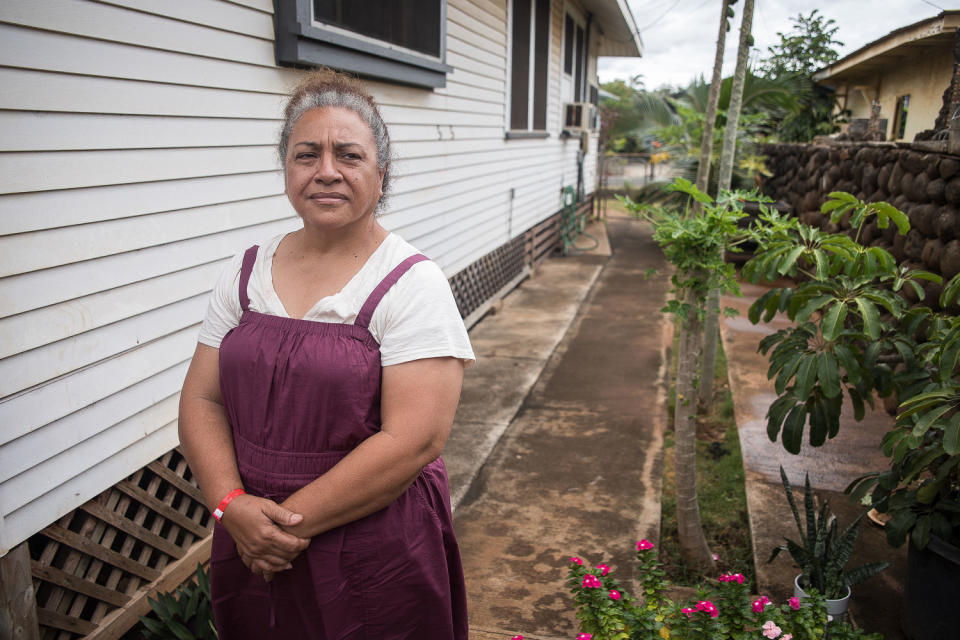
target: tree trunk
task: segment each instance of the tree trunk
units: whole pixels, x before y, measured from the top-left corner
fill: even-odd
[[[748,56],[750,47],[748,42],[751,32],[754,7],[754,0],[745,0],[743,9],[736,69],[733,80],[729,107],[727,113],[727,118],[719,172],[717,191],[730,188],[731,184],[739,117],[741,111]],[[704,322],[704,352],[701,367],[701,383],[699,391],[700,404],[705,405],[711,401],[712,397],[717,347],[719,336],[718,324],[719,318],[719,293],[712,290],[708,298],[707,313]]]
[[[725,45],[727,18],[728,0],[723,0],[722,5],[713,71],[711,78],[702,139],[696,183],[697,188],[704,193],[708,192],[714,133],[720,90],[722,82],[721,73]]]
[[[736,69],[733,81],[724,137],[719,174],[718,189],[729,189],[731,182],[739,117],[741,110],[749,50],[748,40],[751,34],[754,5],[754,0],[745,0],[743,9]]]
[[[695,382],[698,365],[702,327],[699,317],[700,307],[692,293],[688,291],[683,301],[691,306],[687,318],[682,322],[677,355],[678,359],[674,421],[675,440],[674,451],[674,461],[678,530],[678,539],[681,555],[688,566],[708,576],[714,564],[702,527],[697,497],[696,470],[696,395]]]
[[[717,288],[712,288],[708,295],[704,322],[703,345],[701,360],[701,375],[697,391],[699,407],[705,410],[709,407],[712,401],[716,364],[716,359],[719,337],[719,292]]]

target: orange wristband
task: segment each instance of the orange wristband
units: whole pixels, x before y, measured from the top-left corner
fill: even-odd
[[[246,493],[241,487],[232,491],[225,496],[211,514],[217,522],[220,522],[225,510],[229,503],[237,497]]]

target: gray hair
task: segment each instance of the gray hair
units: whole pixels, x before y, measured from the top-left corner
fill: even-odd
[[[297,121],[310,109],[336,107],[348,109],[356,114],[369,126],[376,146],[378,171],[383,172],[382,189],[385,198],[390,185],[392,154],[388,130],[372,97],[358,80],[329,69],[320,69],[306,75],[291,94],[284,111],[285,116],[278,145],[278,155],[282,166],[285,166],[290,134]]]

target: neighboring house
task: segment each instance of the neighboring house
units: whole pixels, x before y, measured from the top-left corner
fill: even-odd
[[[852,120],[870,119],[873,101],[880,103],[880,120],[886,120],[885,140],[913,140],[915,135],[924,130],[933,129],[943,102],[943,94],[950,84],[954,68],[954,35],[960,24],[960,11],[945,11],[938,15],[898,29],[850,54],[817,72],[813,78],[820,84],[835,89],[840,108],[850,110]]]
[[[389,125],[398,160],[394,191],[381,221],[432,257],[452,279],[560,210],[563,187],[594,191],[598,149],[595,122],[583,119],[584,131],[564,132],[565,104],[597,102],[597,56],[640,56],[641,42],[625,0],[384,0],[372,11],[360,0],[198,0],[162,2],[151,0],[3,0],[0,9],[0,337],[0,555],[177,445],[177,398],[210,290],[226,259],[249,245],[299,226],[284,194],[274,148],[284,94],[297,82],[300,68],[320,63],[365,75]]]

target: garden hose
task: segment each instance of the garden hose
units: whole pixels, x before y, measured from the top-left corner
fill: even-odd
[[[584,231],[585,223],[582,217],[576,215],[576,193],[573,186],[565,186],[562,191],[563,205],[562,212],[561,231],[562,249],[563,255],[568,255],[571,250],[582,251],[590,251],[599,247],[599,240],[590,234]],[[593,243],[588,246],[577,246],[577,240],[582,237],[586,237]]]

